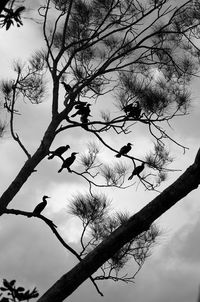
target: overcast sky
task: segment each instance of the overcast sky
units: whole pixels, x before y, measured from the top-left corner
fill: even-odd
[[[165,214],[157,221],[162,233],[157,244],[153,249],[152,255],[145,263],[144,267],[137,276],[134,284],[128,284],[114,283],[110,281],[100,283],[99,285],[105,296],[103,298],[98,295],[90,281],[86,281],[68,300],[72,302],[100,301],[119,302],[123,300],[127,302],[196,302],[200,280],[200,243],[199,239],[200,227],[200,221],[199,188],[187,196]],[[5,215],[0,218],[0,278],[17,279],[20,285],[24,285],[30,288],[36,286],[41,294],[76,263],[76,259],[64,249],[44,223],[35,218],[28,219],[23,217]],[[31,211],[41,199],[43,195],[52,196],[44,213],[58,225],[58,231],[62,234],[66,241],[76,247],[80,233],[78,221],[67,213],[67,206],[74,192],[86,190],[85,182],[74,175],[70,175],[66,172],[57,174],[60,164],[58,159],[50,161],[45,159],[38,167],[38,172],[34,173],[8,207]],[[200,85],[200,79],[195,79],[192,86],[192,105],[190,109],[190,115],[173,121],[170,133],[175,139],[189,148],[185,155],[176,147],[170,146],[174,161],[171,168],[183,170],[192,163],[199,147],[200,135],[199,129],[200,107],[199,101]],[[27,20],[22,28],[11,28],[7,33],[4,29],[0,29],[0,55],[1,77],[8,78],[12,74],[10,66],[13,59],[19,57],[24,60],[43,45],[43,39],[38,25]],[[36,149],[40,142],[43,132],[48,124],[50,117],[50,99],[47,98],[43,103],[37,106],[28,103],[21,105],[22,115],[17,117],[16,130],[27,147],[32,152]],[[17,144],[13,142],[8,131],[0,141],[0,195],[4,191],[16,175],[26,159],[24,154]],[[146,192],[140,184],[136,191],[136,186],[122,191],[111,190],[112,207],[117,210],[127,210],[133,213],[141,208],[156,196],[156,192]],[[52,148],[69,142],[74,151],[82,152],[87,147],[88,136],[81,130],[76,132],[72,131],[67,136],[61,135],[54,143]],[[134,155],[140,155],[150,140],[140,132],[131,138],[137,143],[134,149]],[[179,171],[169,175],[168,180],[160,187],[161,191],[170,184],[182,173]],[[131,262],[127,269],[131,273],[135,266]],[[107,159],[113,158],[113,153],[107,153]],[[121,138],[120,144],[127,142],[127,138]],[[114,142],[112,138],[107,136],[108,142]],[[78,165],[78,161],[74,165],[74,170]]]

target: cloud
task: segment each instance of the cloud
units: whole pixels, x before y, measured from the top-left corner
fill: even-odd
[[[7,278],[10,280],[16,278],[21,285],[31,284],[44,291],[47,287],[74,265],[77,261],[57,240],[49,228],[37,219],[9,216],[4,216],[1,220],[0,236],[1,244],[0,256],[1,260],[1,278]],[[12,232],[14,228],[16,232]]]
[[[187,197],[184,202],[170,210],[165,216],[165,221],[161,219],[160,224],[170,230],[159,246],[154,248],[153,255],[148,260],[136,278],[135,284],[126,285],[121,283],[105,282],[100,283],[100,287],[105,294],[103,299],[97,293],[90,281],[86,282],[69,298],[71,302],[84,301],[134,302],[167,302],[171,301],[180,302],[189,302],[196,301],[200,266],[199,262],[200,246],[198,238],[200,229],[200,222],[196,219],[199,214],[195,212],[198,207],[199,194],[195,193],[193,200]],[[16,278],[20,285],[26,285],[37,286],[41,294],[76,263],[76,259],[64,249],[44,223],[35,218],[27,219],[27,218],[4,215],[1,219],[0,230],[0,240],[1,244],[0,255],[1,262],[0,271],[1,277],[11,279]],[[45,193],[51,197],[44,211],[44,215],[53,220],[66,241],[77,248],[81,229],[81,224],[67,212],[67,207],[74,192],[84,190],[86,182],[77,176],[64,171],[59,174],[57,172],[62,162],[57,158],[50,161],[46,159],[38,165],[37,172],[33,174],[16,197],[10,207],[32,211]],[[40,27],[29,20],[25,20],[22,28],[12,28],[7,32],[2,29],[0,54],[1,76],[6,78],[12,75],[11,68],[13,58],[20,57],[25,60],[44,44]],[[51,112],[49,95],[39,106],[20,102],[21,116],[16,117],[16,130],[29,151],[33,153],[39,145],[44,131],[48,124]],[[194,86],[195,92],[194,105],[191,109],[191,115],[176,119],[172,124],[174,129],[167,128],[171,136],[191,148],[184,157],[180,156],[180,149],[171,149],[176,158],[176,162],[173,167],[184,170],[193,160],[199,145],[199,133],[198,129],[200,109],[198,101],[199,89],[197,81]],[[1,143],[0,171],[1,187],[2,191],[9,184],[27,158],[17,144],[8,139],[9,135]],[[138,180],[136,177],[136,186],[120,191],[112,189],[105,190],[112,198],[112,210],[129,210],[133,213],[155,197],[156,192],[144,192],[142,186],[137,187]],[[146,125],[140,127],[136,125],[132,134],[124,136],[104,135],[105,141],[117,150],[129,141],[134,143],[130,153],[137,157],[143,156],[153,144],[145,129]],[[71,148],[65,156],[74,151],[80,152],[76,161],[73,165],[73,169],[80,171],[80,154],[86,152],[88,140],[93,140],[93,134],[89,135],[86,131],[74,129],[69,131],[67,135],[61,132],[51,146],[51,150],[65,144],[70,144]],[[102,145],[100,158],[108,162],[116,160],[112,151],[106,151]],[[98,109],[102,106],[113,111],[113,105],[110,99],[103,96],[103,103],[97,103]],[[179,171],[169,176],[169,181],[164,183],[160,190],[183,172]],[[92,108],[92,115],[91,119],[100,118],[99,111]],[[63,107],[63,95],[61,90],[59,102]],[[128,160],[124,159],[132,170],[132,165]],[[126,267],[131,272],[132,268],[131,264]],[[30,16],[33,12],[27,11]]]
[[[199,265],[200,267],[200,262],[199,258],[200,252],[199,235],[200,229],[200,223],[199,219],[194,219],[197,221],[193,221],[189,223],[188,223],[184,226],[179,231],[174,234],[169,243],[168,249],[164,253],[166,257],[170,258],[170,257],[183,264],[183,265],[187,267]]]

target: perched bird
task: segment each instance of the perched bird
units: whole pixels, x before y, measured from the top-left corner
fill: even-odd
[[[68,145],[64,146],[62,146],[58,148],[54,151],[50,151],[48,152],[52,154],[48,157],[49,160],[54,158],[54,156],[57,156],[62,158],[62,154],[70,148],[70,146]]]
[[[74,108],[79,109],[83,108],[89,103],[80,101],[77,103],[76,104],[74,107]]]
[[[77,110],[80,109],[81,109],[85,107],[85,106],[89,103],[80,101],[74,106]]]
[[[126,155],[131,149],[131,145],[133,144],[129,143],[128,144],[122,147],[118,153],[118,154],[115,155],[115,157],[119,157],[118,158],[122,156],[122,155]]]
[[[71,172],[70,166],[72,165],[76,158],[76,154],[79,154],[76,152],[72,152],[70,157],[66,158],[63,162],[62,166],[61,167],[58,171],[59,174],[64,168],[67,168],[68,172]]]
[[[142,109],[141,111],[141,109],[140,105],[138,101],[134,102],[136,103],[127,104],[127,105],[123,107],[123,109],[127,116],[130,117],[137,119],[140,117]]]
[[[140,117],[142,109],[141,111],[141,108],[139,102],[137,101],[134,106],[133,105],[130,111],[129,109],[128,117],[132,117],[136,119],[138,119]]]
[[[134,177],[133,176],[137,175],[138,177],[139,175],[144,169],[145,163],[142,163],[142,164],[136,167],[133,171],[131,175],[128,179],[129,180],[130,180]]]
[[[44,195],[42,199],[43,199],[43,201],[37,205],[33,211],[33,214],[38,215],[40,215],[42,211],[43,211],[47,204],[47,200],[45,199],[49,198],[51,197],[49,197],[45,195]]]
[[[130,114],[128,113],[132,110],[133,104],[133,103],[129,104],[128,104],[123,107],[124,112],[127,114]]]
[[[91,104],[87,104],[82,111],[82,115],[84,115],[88,117],[89,115],[90,117],[90,112],[91,112],[90,108]]]
[[[72,115],[70,116],[72,117],[76,117],[74,116],[79,115],[87,117],[90,115],[90,108],[88,108],[92,105],[87,103],[85,104],[87,105],[77,105],[79,104],[75,105],[79,107],[78,108],[77,112]]]
[[[82,126],[84,129],[88,130],[88,125],[87,125],[89,122],[88,117],[85,115],[81,115],[80,120],[81,121],[83,125]]]
[[[60,82],[62,83],[65,89],[66,93],[70,93],[72,91],[72,87],[68,84],[67,85],[64,81]]]
[[[60,82],[62,83],[66,92],[65,95],[64,101],[63,103],[66,108],[69,104],[69,103],[74,102],[75,102],[77,95],[76,91],[75,93],[73,87],[71,87],[68,83],[67,85],[64,81]]]

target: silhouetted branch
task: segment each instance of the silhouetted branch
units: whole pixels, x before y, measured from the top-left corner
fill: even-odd
[[[60,235],[56,229],[57,227],[53,222],[44,216],[40,214],[41,215],[36,215],[32,212],[22,211],[23,210],[9,209],[5,209],[4,213],[6,214],[10,214],[19,215],[25,216],[29,218],[34,217],[38,218],[42,220],[47,224],[54,234],[60,243],[69,251],[80,261],[82,261],[82,259],[79,255],[72,247],[68,245]],[[98,293],[102,296],[103,296],[102,292],[99,289],[92,276],[89,276],[90,279],[94,285]]]

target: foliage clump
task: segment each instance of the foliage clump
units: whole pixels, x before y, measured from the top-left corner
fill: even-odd
[[[10,301],[17,302],[25,301],[29,302],[31,299],[36,298],[40,295],[35,287],[33,290],[26,290],[24,287],[20,286],[16,286],[16,280],[13,280],[9,281],[5,279],[3,279],[3,286],[0,287],[0,291],[3,293],[0,293],[0,302],[12,302]]]
[[[110,214],[110,208],[111,202],[107,200],[105,195],[94,194],[80,194],[72,199],[69,208],[70,213],[81,220],[83,229],[80,238],[81,250],[79,255],[86,255],[94,248],[111,235],[116,229],[124,224],[129,220],[130,216],[128,213],[124,213],[118,212]],[[155,225],[151,225],[149,229],[138,236],[126,244],[105,263],[101,268],[102,274],[97,273],[93,280],[99,280],[110,279],[116,281],[132,282],[134,280],[135,276],[142,266],[146,258],[150,255],[150,251],[160,233],[158,229]],[[131,276],[120,274],[121,271],[131,259],[134,260],[137,265],[136,272]]]

